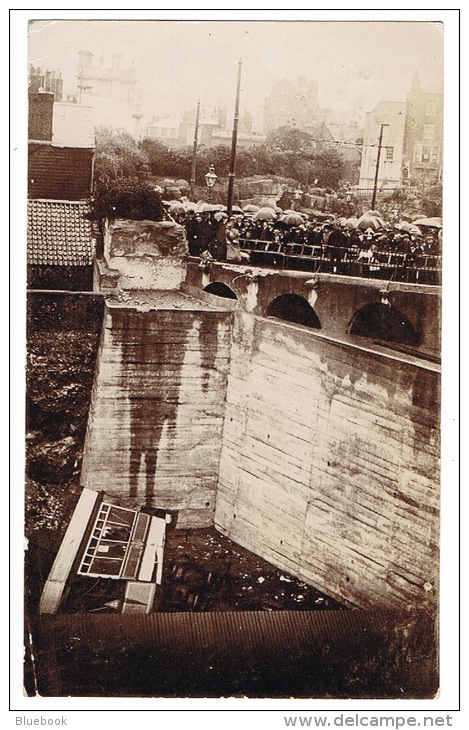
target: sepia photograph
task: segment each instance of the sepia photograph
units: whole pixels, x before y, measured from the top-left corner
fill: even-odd
[[[459,256],[447,204],[445,138],[447,17],[460,11],[377,11],[349,17],[345,11],[223,14],[204,16],[205,11],[119,13],[21,11],[18,34],[22,35],[27,127],[23,234],[14,245],[24,252],[24,280],[16,282],[25,301],[24,546],[24,602],[22,626],[22,709],[37,710],[36,699],[177,700],[363,700],[438,703],[442,685],[441,608],[449,573],[442,575],[442,499],[459,494],[453,471],[443,479],[442,347],[447,275]]]

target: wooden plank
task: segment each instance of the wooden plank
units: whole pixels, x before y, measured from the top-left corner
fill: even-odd
[[[152,516],[149,531],[145,544],[145,548],[140,565],[138,577],[140,581],[151,581],[156,563],[157,567],[156,584],[161,584],[163,561],[163,548],[165,540],[166,520],[162,518]]]
[[[100,492],[84,488],[80,496],[70,521],[46,582],[40,599],[39,610],[40,614],[54,614],[58,609],[65,586],[68,577],[90,519],[100,496]]]

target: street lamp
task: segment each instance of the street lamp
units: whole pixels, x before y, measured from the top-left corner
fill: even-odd
[[[211,164],[208,171],[205,176],[205,179],[208,191],[208,200],[211,200],[212,191],[217,179],[214,168],[213,164]]]
[[[347,190],[345,194],[345,198],[347,206],[347,212],[351,213],[349,212],[351,211],[352,199],[353,197],[351,192],[349,191],[351,190]]]
[[[383,132],[384,127],[389,127],[390,125],[386,123],[381,123],[380,128],[380,133],[378,143],[377,159],[376,163],[375,176],[374,184],[373,193],[371,204],[371,208],[374,209],[375,205],[377,190],[379,170],[379,166],[382,146]]]

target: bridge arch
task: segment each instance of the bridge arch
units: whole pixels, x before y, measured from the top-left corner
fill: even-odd
[[[415,329],[408,318],[404,314],[394,307],[388,304],[380,303],[373,303],[365,306],[358,311],[352,319],[349,328],[349,334],[356,335],[386,341],[404,344],[416,345],[419,344],[419,338]]]
[[[238,297],[234,290],[223,282],[217,281],[210,283],[204,287],[204,291],[213,295],[224,298],[233,299],[238,299]]]
[[[298,295],[289,293],[277,296],[269,304],[265,312],[265,317],[271,317],[298,324],[311,328],[320,329],[321,325],[316,313],[307,300]]]

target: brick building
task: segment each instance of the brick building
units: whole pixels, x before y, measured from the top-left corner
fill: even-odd
[[[54,92],[36,92],[30,89],[29,100],[28,189],[28,221],[27,242],[28,288],[72,290],[92,290],[93,237],[91,223],[88,216],[93,174],[94,140],[93,121],[90,108],[54,101]]]
[[[325,111],[320,109],[317,96],[317,82],[310,79],[299,78],[296,85],[285,79],[274,86],[264,103],[264,131],[266,135],[280,127],[287,126],[309,132],[313,131],[317,126],[325,120]]]

